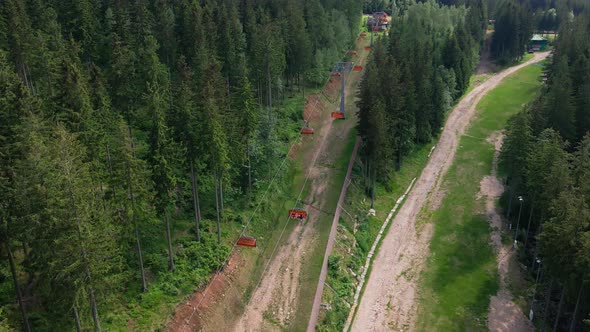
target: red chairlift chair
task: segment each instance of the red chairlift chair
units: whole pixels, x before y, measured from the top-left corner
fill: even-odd
[[[297,209],[290,209],[289,212],[289,218],[292,219],[296,219],[303,220],[307,218],[307,211],[304,211],[306,210],[295,208]]]
[[[357,55],[357,52],[353,50],[349,50],[347,53],[350,55]]]
[[[371,47],[369,46],[365,46],[364,49],[368,51],[372,50],[371,49]]]
[[[341,77],[341,73],[339,72],[332,72],[331,75],[333,77]]]
[[[256,238],[252,237],[245,236],[241,236],[238,240],[236,244],[239,246],[252,247],[256,247],[257,242]]]
[[[314,133],[314,129],[309,127],[305,127],[301,129],[300,133],[303,135],[313,135]]]
[[[363,67],[359,65],[355,66],[354,66],[352,70],[355,71],[360,72],[358,71],[362,71]]]
[[[366,32],[361,32],[360,36],[363,37],[365,37],[366,36]]]
[[[331,113],[331,117],[335,119],[345,119],[344,113],[343,113],[339,111],[336,111]]]

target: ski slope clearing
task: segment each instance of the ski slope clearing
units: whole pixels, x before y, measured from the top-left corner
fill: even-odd
[[[546,57],[549,53],[537,53],[532,59],[493,75],[466,95],[450,113],[436,148],[429,161],[393,222],[374,260],[372,269],[352,325],[352,331],[374,331],[412,329],[416,311],[417,283],[411,276],[418,276],[428,255],[428,246],[432,231],[432,224],[424,225],[418,233],[416,225],[417,217],[431,195],[435,198],[445,194],[440,192],[440,182],[453,162],[459,139],[464,133],[474,115],[476,106],[483,96],[493,89],[507,76],[524,67],[540,61]]]

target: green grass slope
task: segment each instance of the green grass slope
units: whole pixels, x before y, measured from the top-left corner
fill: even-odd
[[[416,325],[417,329],[423,331],[463,331],[486,330],[486,319],[490,298],[498,290],[498,280],[496,258],[490,243],[490,227],[484,212],[484,201],[476,199],[480,181],[484,176],[490,174],[494,151],[493,145],[484,139],[493,133],[504,128],[509,117],[520,111],[525,104],[533,99],[541,84],[539,78],[542,68],[540,64],[534,64],[518,71],[507,78],[478,104],[476,116],[466,135],[461,138],[454,163],[447,173],[443,185],[446,195],[439,209],[429,217],[435,228],[430,247],[430,256],[420,283],[421,290],[420,303]]]

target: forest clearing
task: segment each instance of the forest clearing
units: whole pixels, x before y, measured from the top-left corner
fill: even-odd
[[[231,329],[238,331],[263,330],[271,330],[290,327],[299,330],[305,328],[310,315],[315,286],[319,275],[318,258],[323,258],[331,216],[336,207],[337,193],[342,184],[342,165],[347,165],[350,152],[350,139],[355,123],[354,100],[356,90],[362,74],[346,73],[346,103],[349,114],[344,122],[335,122],[329,115],[339,105],[331,101],[339,98],[338,88],[341,79],[330,79],[322,91],[307,98],[306,118],[314,119],[314,137],[303,141],[307,146],[299,148],[297,152],[302,174],[307,174],[302,191],[304,195],[302,199],[308,207],[308,218],[302,222],[287,221],[278,239],[272,239],[272,252],[276,252],[265,264],[259,280],[250,278],[242,280],[234,277],[241,268],[249,269],[242,260],[237,270],[222,271],[223,279],[229,279],[215,288],[215,295],[201,303],[199,294],[195,294],[185,306],[192,307],[199,303],[203,308],[199,308],[197,314],[193,315],[194,309],[179,311],[186,313],[174,317],[170,331],[193,331],[197,326],[204,330]],[[356,48],[355,64],[363,64],[369,52],[363,49],[370,42],[364,38],[359,38]],[[228,315],[228,307],[237,306],[235,317]],[[252,293],[250,300],[246,302],[245,289],[250,289]],[[200,320],[184,324],[188,316]],[[285,223],[285,218],[278,218],[280,224]],[[218,304],[210,309],[210,302]]]
[[[417,322],[417,329],[428,330],[434,326],[444,329],[485,329],[485,325],[489,299],[498,289],[496,261],[490,242],[490,224],[482,195],[494,196],[503,194],[480,185],[481,180],[490,173],[495,148],[499,138],[498,132],[504,128],[509,117],[515,114],[537,94],[541,85],[540,78],[542,67],[538,64],[549,54],[540,52],[532,59],[492,77],[486,95],[481,94],[472,107],[472,121],[468,128],[462,129],[456,142],[457,152],[447,174],[440,182],[444,196],[438,205],[422,216],[421,223],[431,223],[435,229],[430,245],[430,254],[425,266],[423,278],[418,281],[420,288]],[[495,319],[505,322],[511,318],[503,316]],[[490,318],[490,324],[494,324],[494,320]],[[491,205],[496,206],[492,198]]]

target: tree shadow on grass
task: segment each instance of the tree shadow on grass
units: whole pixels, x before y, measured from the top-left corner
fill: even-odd
[[[432,289],[437,298],[437,306],[436,311],[447,320],[451,321],[456,328],[470,330],[485,327],[485,316],[488,310],[490,297],[497,293],[498,285],[495,255],[490,244],[490,227],[484,215],[478,215],[463,221],[437,224],[437,230],[431,247],[433,255],[430,261],[431,266],[428,278]]]

